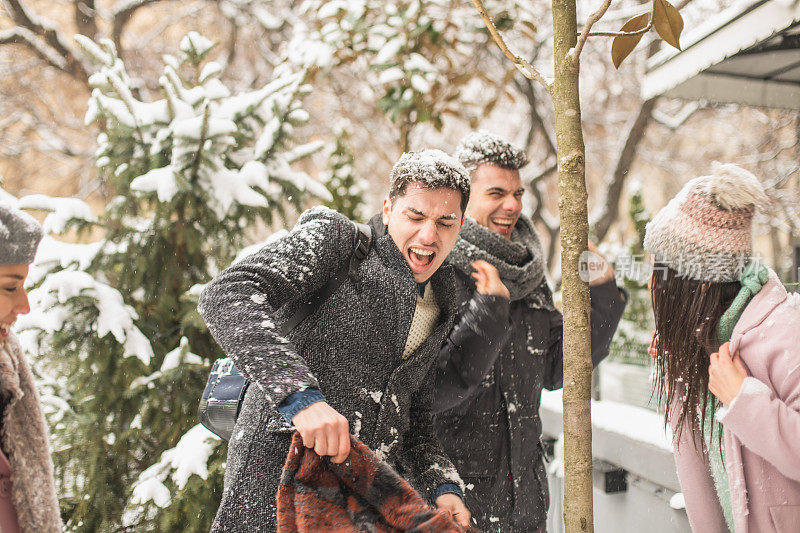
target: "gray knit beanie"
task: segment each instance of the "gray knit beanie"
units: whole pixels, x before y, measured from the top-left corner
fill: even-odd
[[[655,261],[677,272],[678,276],[698,281],[721,282],[737,281],[752,257],[752,221],[755,210],[768,201],[763,188],[756,177],[744,169],[733,164],[724,164],[713,162],[711,175],[694,178],[647,224],[643,248],[653,255]]]
[[[466,135],[459,143],[455,151],[454,155],[468,171],[473,172],[480,164],[488,164],[511,170],[518,170],[528,164],[528,158],[524,151],[501,137],[485,130],[477,130]]]
[[[7,203],[0,203],[0,265],[10,265],[29,264],[33,262],[37,248],[43,236],[42,228],[33,217]]]

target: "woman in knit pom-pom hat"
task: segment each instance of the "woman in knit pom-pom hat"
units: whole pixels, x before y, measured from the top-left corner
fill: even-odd
[[[16,338],[9,330],[19,315],[30,311],[24,282],[42,236],[42,230],[35,219],[7,204],[0,202],[0,532],[5,533],[54,533],[62,530],[53,477],[53,467],[50,455],[46,427],[31,371]]]
[[[691,527],[698,532],[727,532],[796,531],[800,522],[800,307],[800,296],[788,294],[774,272],[752,258],[751,222],[756,209],[767,201],[763,189],[754,175],[734,165],[715,163],[711,175],[692,179],[671,202],[648,223],[644,245],[655,261],[650,283],[656,326],[651,353],[655,359],[656,384],[660,399],[667,401],[667,418],[673,429],[676,463]]]

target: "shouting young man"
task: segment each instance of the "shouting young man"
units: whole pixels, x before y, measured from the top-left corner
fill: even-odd
[[[300,431],[305,446],[342,463],[349,455],[351,432],[391,465],[436,506],[450,511],[461,525],[469,524],[470,515],[463,503],[462,482],[436,438],[432,422],[432,406],[435,359],[454,320],[454,273],[442,264],[458,238],[470,192],[468,173],[456,159],[438,150],[403,154],[392,170],[390,190],[381,213],[370,220],[374,240],[366,258],[324,303],[286,337],[280,336],[279,323],[291,316],[301,298],[320,289],[352,256],[355,229],[345,216],[320,206],[303,213],[293,231],[221,273],[203,292],[198,306],[214,337],[251,383],[229,445],[224,491],[212,532],[246,532],[276,529],[276,494],[294,430]]]
[[[456,269],[458,320],[441,352],[435,405],[439,437],[468,487],[466,502],[482,531],[544,531],[548,506],[547,481],[543,461],[539,412],[541,390],[562,388],[562,315],[553,307],[552,294],[545,279],[545,264],[539,238],[531,220],[521,213],[524,190],[519,171],[527,162],[526,154],[500,137],[481,131],[471,133],[461,141],[455,155],[471,173],[471,198],[460,237],[448,259]],[[612,267],[604,262],[605,272],[590,283],[592,360],[595,365],[607,355],[610,342],[625,307],[625,297],[614,283]]]

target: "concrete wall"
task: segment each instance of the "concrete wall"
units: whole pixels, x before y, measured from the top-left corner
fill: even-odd
[[[682,508],[674,509],[669,502],[680,490],[672,454],[666,435],[662,444],[650,437],[663,431],[663,418],[656,413],[632,406],[621,406],[612,402],[593,402],[593,414],[597,413],[598,422],[593,421],[592,447],[595,462],[594,483],[594,524],[596,533],[638,533],[691,532],[685,512]],[[563,532],[562,479],[557,473],[549,473],[551,504],[548,516],[548,532],[555,533]],[[545,439],[558,439],[562,432],[562,412],[555,396],[543,402],[541,413]],[[621,418],[635,413],[636,431],[624,431],[624,419],[615,428],[613,424],[603,423],[619,409]],[[619,492],[606,492],[606,476],[619,475],[626,483],[626,488]],[[558,465],[560,453],[556,449],[555,460]],[[646,438],[636,438],[642,434]]]

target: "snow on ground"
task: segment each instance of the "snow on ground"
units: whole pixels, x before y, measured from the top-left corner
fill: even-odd
[[[671,508],[676,510],[685,509],[685,498],[683,493],[676,493],[670,498],[669,503]]]
[[[599,429],[625,436],[633,440],[652,445],[673,453],[672,438],[665,430],[663,416],[647,409],[610,401],[592,401],[592,424],[594,429]],[[555,391],[542,391],[541,407],[562,413],[562,390]]]

